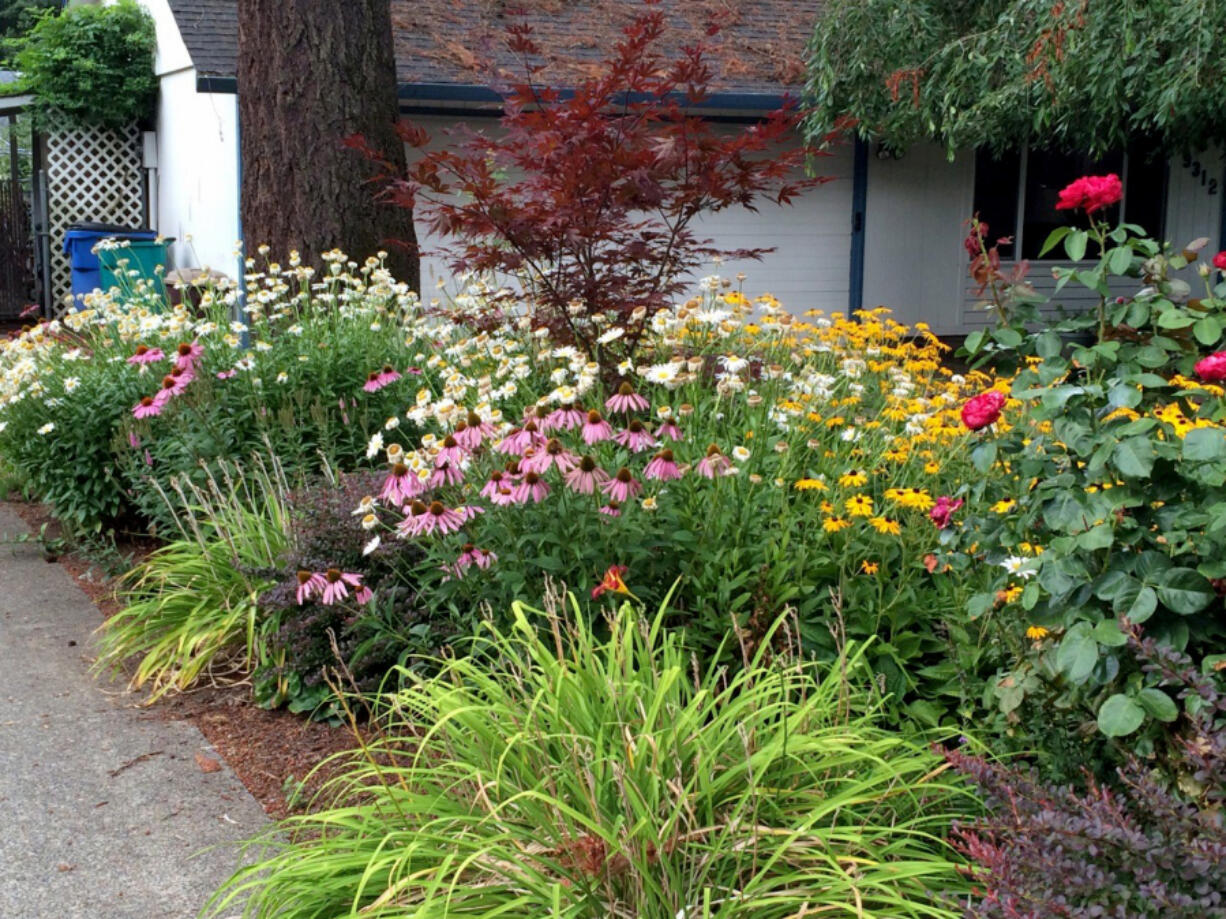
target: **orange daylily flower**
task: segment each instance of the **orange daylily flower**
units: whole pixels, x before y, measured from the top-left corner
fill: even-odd
[[[612,565],[606,571],[601,582],[591,592],[591,597],[594,599],[606,592],[610,592],[631,595],[622,577],[629,569],[624,565]]]

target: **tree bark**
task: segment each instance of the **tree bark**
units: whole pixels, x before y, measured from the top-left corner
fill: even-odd
[[[284,261],[291,249],[298,249],[305,263],[317,263],[320,253],[339,247],[359,262],[381,250],[388,251],[388,268],[416,291],[421,278],[411,211],[375,200],[380,187],[372,180],[379,168],[360,152],[343,146],[346,137],[360,133],[400,176],[406,169],[405,149],[394,128],[399,117],[390,0],[347,0],[342,4],[305,0],[238,0],[239,38],[238,82],[242,169],[241,203],[243,232],[249,253],[262,243],[271,246],[273,259]]]

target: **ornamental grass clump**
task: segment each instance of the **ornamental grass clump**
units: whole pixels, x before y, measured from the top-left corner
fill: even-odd
[[[863,689],[866,674],[862,647],[829,670],[791,653],[787,622],[772,626],[778,652],[762,648],[737,671],[698,667],[659,613],[647,618],[628,604],[596,627],[557,600],[548,615],[516,602],[510,627],[485,631],[482,655],[442,660],[436,677],[405,676],[409,685],[379,701],[378,733],[324,790],[332,806],[285,821],[256,843],[261,860],[237,873],[210,903],[211,915],[231,915],[243,899],[247,917],[489,917],[754,917],[828,916],[954,917],[942,898],[965,889],[941,833],[970,800],[926,745],[881,728],[876,704]]]
[[[167,506],[174,509],[178,537],[157,550],[123,577],[118,594],[125,607],[102,625],[97,669],[120,669],[129,659],[138,658],[130,681],[133,689],[149,689],[151,701],[170,691],[186,689],[203,677],[245,676],[267,653],[267,636],[258,615],[257,596],[271,584],[265,573],[285,554],[290,517],[286,474],[274,458],[266,462],[256,457],[244,467],[227,463],[208,475],[205,487],[176,481],[177,494],[166,497]]]

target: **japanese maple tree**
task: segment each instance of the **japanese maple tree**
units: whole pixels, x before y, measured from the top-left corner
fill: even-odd
[[[598,72],[567,91],[538,85],[540,52],[529,26],[518,22],[508,29],[508,46],[523,63],[524,77],[506,88],[500,136],[472,133],[449,149],[425,152],[389,190],[389,199],[413,209],[433,233],[455,240],[446,251],[456,271],[513,275],[528,296],[536,325],[546,327],[557,341],[576,345],[607,360],[632,356],[649,316],[683,288],[686,274],[714,258],[761,258],[766,248],[722,249],[695,231],[695,217],[735,206],[752,209],[762,200],[787,205],[803,190],[826,179],[805,175],[806,159],[821,152],[798,141],[799,110],[789,104],[751,124],[724,131],[692,112],[707,97],[713,74],[701,45],[685,47],[676,56],[664,57],[657,50],[664,28],[664,14],[650,1],[627,28]],[[612,345],[596,349],[600,328],[590,320],[600,314],[626,333]],[[424,147],[429,138],[421,128],[402,124],[402,136],[411,146]],[[494,311],[460,318],[486,324],[505,319]]]

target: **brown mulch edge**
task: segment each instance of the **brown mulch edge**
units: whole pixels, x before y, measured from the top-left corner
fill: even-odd
[[[272,818],[279,819],[308,806],[318,789],[338,771],[336,762],[310,773],[332,755],[353,749],[357,745],[351,728],[310,721],[289,711],[260,709],[252,700],[250,684],[241,682],[228,685],[206,686],[186,692],[169,694],[142,709],[155,717],[192,722]],[[122,609],[115,595],[115,585],[92,560],[76,552],[68,551],[46,560],[59,563],[99,610],[102,621]],[[58,526],[44,505],[10,499],[7,503],[36,534],[45,523],[50,538],[58,537]],[[148,555],[157,545],[147,538],[117,536],[118,549],[124,554],[132,553],[135,562]]]

